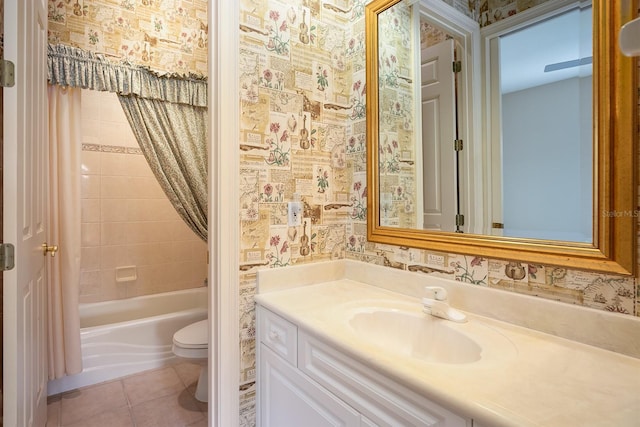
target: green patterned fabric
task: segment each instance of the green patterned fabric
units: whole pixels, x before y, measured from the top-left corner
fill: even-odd
[[[79,88],[113,92],[124,95],[132,94],[149,99],[158,99],[175,103],[207,107],[207,83],[206,78],[192,75],[186,76],[165,74],[161,75],[143,67],[108,60],[104,56],[66,45],[48,45],[48,83]]]
[[[172,205],[187,224],[202,240],[207,241],[207,83],[206,79],[194,76],[160,75],[142,67],[108,61],[104,56],[65,45],[48,45],[48,79],[51,84],[117,93],[133,132],[148,163]]]
[[[207,135],[206,128],[207,108],[130,96],[119,95],[119,99],[139,145],[160,185],[178,213],[192,230],[205,241],[207,240]]]

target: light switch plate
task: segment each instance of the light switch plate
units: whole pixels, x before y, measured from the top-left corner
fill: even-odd
[[[288,226],[300,226],[302,223],[303,206],[302,202],[288,202]]]

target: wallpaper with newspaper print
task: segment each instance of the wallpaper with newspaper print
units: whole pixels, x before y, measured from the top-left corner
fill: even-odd
[[[440,275],[475,285],[499,288],[590,307],[633,315],[640,312],[640,295],[632,278],[533,264],[446,253],[436,253],[368,242],[366,238],[365,69],[364,0],[292,0],[240,0],[240,42],[239,75],[241,107],[240,143],[241,272],[241,383],[240,398],[242,427],[255,425],[255,349],[254,296],[257,270],[331,259],[350,258],[410,271]],[[442,0],[486,25],[543,2],[528,0]],[[303,225],[287,227],[287,202],[298,199],[304,204]],[[425,26],[421,39],[438,38],[443,35],[429,35]]]
[[[207,0],[48,0],[48,38],[50,44],[64,44],[103,54],[116,61],[122,60],[137,65],[145,66],[159,72],[207,75],[207,45],[208,41]]]
[[[418,216],[416,205],[417,190],[416,184],[415,115],[415,97],[413,81],[416,81],[413,44],[412,21],[411,7],[403,4],[399,4],[379,16],[379,86],[379,121],[380,131],[379,144],[380,204],[382,225],[406,228],[416,228]]]
[[[256,270],[260,268],[283,267],[301,263],[344,258],[347,251],[366,251],[366,213],[364,0],[296,0],[292,1],[262,0],[240,0],[240,42],[239,75],[241,108],[240,115],[240,132],[241,288],[241,425],[248,426],[255,424],[255,346],[254,301]],[[303,203],[302,225],[294,227],[287,226],[287,202],[297,199]]]

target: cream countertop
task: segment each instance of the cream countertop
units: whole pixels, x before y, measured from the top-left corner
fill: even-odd
[[[491,330],[487,337],[501,334],[511,345],[501,344],[500,354],[484,354],[481,362],[467,364],[450,364],[420,361],[406,357],[396,357],[361,339],[347,325],[346,312],[358,301],[366,300],[366,305],[383,307],[393,301],[420,313],[422,307],[419,299],[353,280],[335,277],[351,275],[338,264],[338,270],[331,273],[335,266],[328,264],[318,279],[336,279],[316,284],[310,283],[309,274],[304,274],[304,266],[284,269],[276,273],[266,270],[259,273],[260,294],[255,296],[258,303],[296,324],[303,329],[378,371],[452,411],[488,426],[612,426],[619,427],[640,425],[640,359],[628,356],[467,312],[469,322],[462,325],[436,318],[472,336],[482,328]],[[283,279],[287,282],[284,288],[276,282]],[[457,307],[453,297],[451,306]],[[639,339],[637,334],[628,339]]]

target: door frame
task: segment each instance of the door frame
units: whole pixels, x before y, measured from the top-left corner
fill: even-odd
[[[239,379],[240,373],[239,300],[239,244],[240,240],[239,205],[239,113],[240,109],[238,76],[239,36],[239,5],[227,0],[213,0],[210,4],[208,15],[210,32],[209,49],[209,74],[208,97],[210,101],[208,145],[209,149],[209,201],[208,223],[209,227],[209,328],[209,425],[216,427],[234,427],[239,425]]]
[[[4,242],[3,237],[3,210],[4,202],[3,179],[4,161],[3,152],[4,140],[3,117],[3,88],[0,86],[0,244]],[[3,374],[4,352],[4,338],[3,329],[4,325],[3,296],[3,280],[4,274],[0,271],[0,402],[3,398]],[[0,419],[2,419],[5,406],[0,404]],[[0,0],[0,14],[3,14],[3,9],[2,5],[5,0]],[[4,36],[3,32],[0,36]]]

